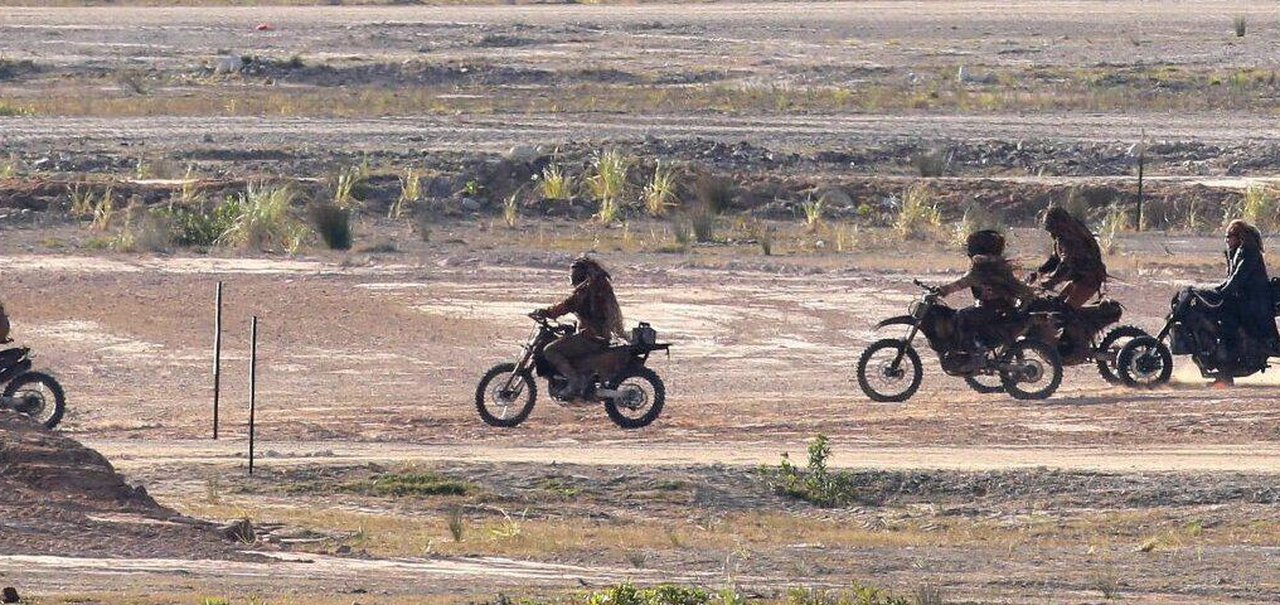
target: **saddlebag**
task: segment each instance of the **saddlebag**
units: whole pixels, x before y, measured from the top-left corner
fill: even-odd
[[[632,345],[651,347],[655,345],[657,340],[656,330],[651,327],[647,322],[640,322],[638,326],[632,329]]]

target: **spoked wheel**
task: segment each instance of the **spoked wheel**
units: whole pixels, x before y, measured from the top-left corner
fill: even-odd
[[[65,414],[65,394],[59,383],[50,375],[39,372],[28,372],[14,378],[4,389],[2,397],[14,399],[12,406],[19,412],[29,416],[51,429],[59,423]]]
[[[922,383],[923,373],[922,363],[918,354],[908,343],[898,339],[882,339],[874,343],[863,352],[857,364],[857,379],[860,387],[868,397],[877,402],[902,402],[913,396]]]
[[[1148,336],[1147,332],[1135,326],[1120,326],[1109,331],[1100,342],[1094,353],[1095,360],[1099,373],[1105,381],[1111,384],[1122,384],[1123,382],[1116,369],[1119,353],[1122,347],[1133,339]]]
[[[1006,391],[1015,399],[1026,400],[1045,399],[1054,393],[1062,381],[1063,372],[1060,358],[1056,350],[1044,343],[1033,340],[1022,340],[1013,344],[1004,357],[1003,367],[1000,371],[1001,381]]]
[[[613,389],[619,392],[619,396],[605,398],[605,409],[610,419],[619,426],[625,429],[643,428],[653,422],[661,413],[665,400],[665,387],[659,376],[650,369],[642,367],[626,373]]]
[[[1122,347],[1117,358],[1117,372],[1124,385],[1134,388],[1153,388],[1167,383],[1171,377],[1173,366],[1172,354],[1164,343],[1151,336],[1144,336],[1131,340]]]
[[[532,411],[536,398],[536,386],[531,376],[527,374],[514,375],[516,364],[504,363],[493,367],[484,376],[478,384],[475,395],[477,410],[486,424],[499,427],[515,427],[524,421]]]
[[[971,389],[979,393],[988,394],[1003,392],[1004,388],[1002,381],[999,375],[980,374],[972,376],[965,376],[964,380]]]

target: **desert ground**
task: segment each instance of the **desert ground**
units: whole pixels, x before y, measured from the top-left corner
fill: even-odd
[[[1156,332],[1178,287],[1220,281],[1223,219],[1245,215],[1271,234],[1280,229],[1280,130],[1273,128],[1280,104],[1280,13],[1273,2],[997,2],[992,1],[304,6],[0,5],[0,292],[14,335],[68,390],[68,415],[54,432],[0,411],[0,582],[33,603],[713,603],[1266,603],[1279,601],[1280,414],[1271,371],[1215,390],[1181,357],[1171,386],[1141,392],[1105,383],[1092,366],[1071,366],[1053,398],[1032,402],[975,393],[944,373],[926,349],[924,387],[905,404],[871,403],[852,378],[858,354],[921,294],[911,279],[942,284],[965,268],[956,241],[973,227],[1007,227],[1014,259],[1031,269],[1051,246],[1036,218],[1051,202],[1068,206],[1100,234],[1112,277],[1107,294],[1125,304],[1123,323]],[[527,422],[511,430],[485,426],[474,409],[475,384],[489,366],[515,359],[534,325],[524,315],[567,294],[569,261],[589,250],[609,265],[628,325],[647,320],[673,348],[649,360],[668,388],[664,413],[646,429],[618,429],[598,406],[560,406],[542,394]],[[223,209],[269,196],[286,191],[283,214],[253,238],[209,229]],[[220,281],[225,295],[219,440],[212,434],[214,295]],[[254,476],[247,475],[249,318],[259,318]],[[349,249],[328,247],[319,208],[338,207],[350,222]],[[606,157],[623,158],[617,209],[603,206]],[[685,598],[626,595],[624,587],[678,586]],[[815,444],[826,443],[826,475],[805,465]],[[664,168],[673,180],[656,206],[647,203]],[[1139,156],[1144,170],[1142,219],[1136,219]],[[554,195],[552,174],[574,184]]]

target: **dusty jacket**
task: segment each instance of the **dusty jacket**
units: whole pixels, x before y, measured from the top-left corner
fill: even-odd
[[[1081,227],[1082,233],[1067,233],[1054,236],[1054,250],[1049,259],[1037,271],[1045,276],[1044,287],[1051,288],[1065,281],[1095,281],[1100,284],[1105,280],[1107,275],[1100,248],[1095,238]]]
[[[966,288],[970,288],[975,299],[982,305],[1006,308],[1016,307],[1019,301],[1031,301],[1035,296],[1035,292],[1028,285],[1017,279],[1008,260],[998,256],[977,255],[972,257],[969,271],[959,279],[940,288],[939,293],[944,297]]]
[[[553,318],[569,313],[575,314],[579,321],[579,332],[601,340],[609,340],[615,335],[625,340],[627,337],[616,298],[611,288],[597,286],[591,279],[576,286],[570,296],[558,304],[546,309],[546,314]]]

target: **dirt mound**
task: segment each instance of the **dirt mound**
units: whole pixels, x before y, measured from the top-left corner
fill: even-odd
[[[113,557],[124,556],[238,558],[234,545],[224,542],[211,524],[184,517],[158,503],[140,486],[131,486],[102,455],[61,434],[47,430],[24,417],[10,412],[0,412],[0,552],[7,554]]]

